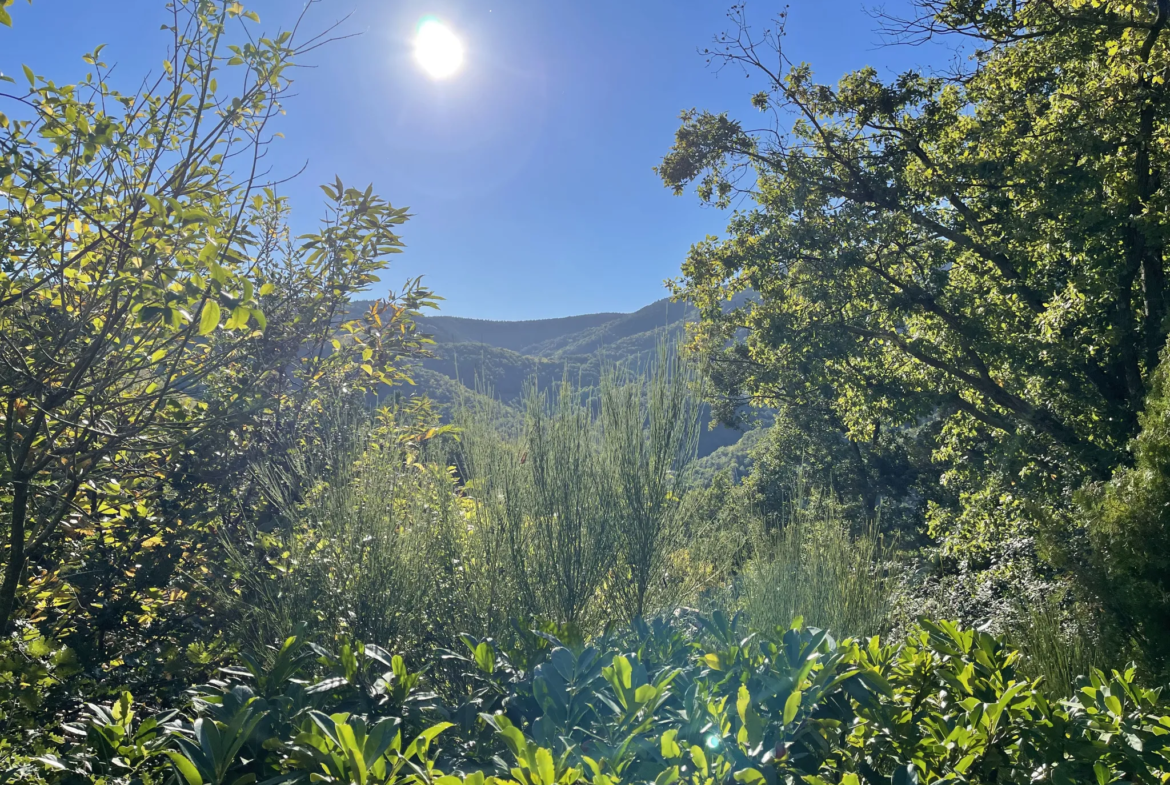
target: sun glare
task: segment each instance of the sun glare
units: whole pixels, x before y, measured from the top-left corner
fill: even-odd
[[[450,29],[437,20],[427,18],[418,27],[414,47],[415,58],[421,66],[432,78],[441,79],[449,77],[458,71],[462,64],[464,52],[462,42]]]

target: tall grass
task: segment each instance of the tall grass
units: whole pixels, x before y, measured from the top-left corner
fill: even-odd
[[[1075,603],[1068,602],[1063,591],[1056,589],[1021,604],[1021,618],[1008,632],[1008,636],[1024,655],[1019,667],[1029,679],[1042,678],[1050,691],[1058,697],[1069,697],[1078,677],[1087,676],[1095,668],[1107,668],[1110,658],[1101,645],[1094,615],[1090,609]]]
[[[787,626],[799,616],[809,625],[825,628],[842,635],[870,635],[884,632],[889,625],[893,587],[890,571],[892,555],[873,521],[857,527],[843,517],[831,495],[802,487],[791,494],[783,516],[758,522],[754,535],[754,555],[744,569],[736,585],[742,610],[760,627]]]
[[[728,537],[716,517],[699,515],[686,499],[687,473],[695,455],[700,408],[693,394],[695,371],[665,344],[644,368],[607,368],[599,388],[581,391],[566,381],[552,390],[528,385],[522,417],[501,416],[500,403],[475,395],[454,413],[458,436],[439,449],[409,438],[421,428],[402,410],[377,422],[359,414],[337,420],[320,437],[334,447],[323,464],[319,448],[306,444],[270,465],[263,479],[277,524],[251,532],[256,548],[229,548],[238,594],[230,600],[238,610],[241,637],[257,645],[282,636],[298,622],[308,620],[319,634],[351,636],[408,651],[422,645],[456,646],[458,632],[508,639],[513,621],[546,620],[587,635],[606,625],[678,606],[723,581],[732,557],[742,552],[742,536]]]
[[[639,374],[615,367],[601,377],[600,414],[605,464],[615,493],[621,523],[617,530],[620,547],[612,585],[614,598],[626,618],[642,617],[655,605],[669,604],[686,576],[687,564],[672,573],[670,561],[687,546],[694,533],[686,530],[681,500],[688,483],[688,472],[696,456],[700,411],[693,391],[697,383],[696,369],[667,344],[661,344],[652,365]]]
[[[612,562],[617,529],[616,502],[595,444],[594,422],[590,404],[565,381],[557,390],[541,390],[531,382],[525,394],[525,416],[522,434],[514,441],[485,427],[475,413],[465,413],[461,421],[469,495],[475,500],[476,524],[485,537],[505,543],[509,562],[503,566],[510,574],[528,612],[567,624],[582,625],[589,622],[595,596]]]

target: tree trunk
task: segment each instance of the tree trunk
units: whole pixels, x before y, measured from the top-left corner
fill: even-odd
[[[25,564],[25,530],[28,502],[28,480],[23,478],[13,482],[14,490],[10,524],[10,542],[8,558],[4,571],[3,581],[0,585],[0,636],[7,634],[11,617],[14,611],[17,591]]]

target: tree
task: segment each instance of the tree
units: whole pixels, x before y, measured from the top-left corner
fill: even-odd
[[[1152,667],[1166,673],[1168,633],[1170,629],[1170,388],[1170,365],[1164,361],[1152,379],[1147,405],[1140,417],[1141,430],[1131,445],[1134,465],[1120,468],[1109,482],[1088,489],[1080,498],[1086,516],[1090,561],[1081,571],[1122,634],[1124,645],[1134,641]]]
[[[755,132],[725,115],[688,111],[659,173],[676,193],[695,183],[702,199],[727,206],[742,194],[754,204],[731,219],[727,240],[695,244],[674,290],[702,310],[696,343],[715,358],[715,384],[727,398],[814,408],[827,400],[844,437],[863,444],[880,431],[938,425],[922,431],[961,512],[934,505],[933,530],[959,549],[1001,527],[1018,528],[1032,516],[1023,500],[1057,501],[1087,479],[1102,479],[1124,461],[1167,330],[1164,261],[1167,232],[1165,183],[1167,3],[938,0],[918,3],[922,16],[899,27],[904,34],[963,34],[977,46],[970,69],[947,77],[908,72],[887,83],[871,68],[848,75],[835,88],[814,82],[809,65],[789,62],[778,32],[753,33],[738,6],[731,14],[737,28],[711,56],[765,80],[751,103],[773,121]],[[744,290],[754,293],[742,306],[723,310],[723,302]]]
[[[329,383],[352,388],[400,380],[399,359],[423,348],[410,317],[431,296],[415,279],[402,294],[362,315],[348,312],[350,296],[368,287],[402,245],[395,230],[408,216],[371,192],[346,188],[340,181],[324,188],[329,212],[319,231],[293,240],[285,224],[287,209],[269,181],[263,162],[294,60],[326,42],[327,34],[306,39],[297,25],[272,37],[253,36],[245,26],[259,21],[239,3],[172,2],[171,51],[159,76],[131,95],[113,88],[99,48],[85,58],[94,70],[78,85],[59,85],[25,68],[28,90],[6,96],[15,111],[0,122],[0,358],[0,505],[6,542],[0,598],[0,629],[8,628],[23,588],[35,583],[42,598],[61,593],[61,562],[96,546],[118,545],[132,552],[156,546],[184,517],[164,515],[167,483],[202,445],[255,450],[257,429],[294,430]],[[222,454],[202,456],[202,463],[232,460]]]

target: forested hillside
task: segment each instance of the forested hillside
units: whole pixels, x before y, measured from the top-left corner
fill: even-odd
[[[650,362],[662,342],[682,341],[686,323],[695,321],[695,308],[665,298],[630,314],[593,314],[557,319],[513,322],[480,320],[446,316],[424,316],[417,320],[418,329],[432,336],[436,342],[413,376],[411,389],[398,388],[408,394],[424,394],[448,410],[470,392],[498,399],[519,417],[523,395],[530,383],[548,391],[567,379],[575,386],[586,389],[597,387],[606,366],[612,363],[639,370]],[[712,428],[704,428],[698,438],[698,455],[707,456],[719,449],[737,444],[743,431],[714,423]],[[703,414],[705,424],[711,420],[708,409]],[[710,463],[724,465],[717,456]],[[736,460],[729,454],[726,461]]]

